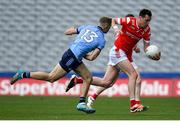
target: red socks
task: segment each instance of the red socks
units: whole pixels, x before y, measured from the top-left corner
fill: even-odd
[[[130,101],[130,107],[134,106],[136,103],[137,102],[133,99],[131,100]]]
[[[136,100],[132,99],[131,101],[130,99],[130,105],[131,107],[135,105],[136,104],[141,104],[141,101],[140,100]]]
[[[75,78],[74,82],[77,84],[82,83],[83,83],[83,79],[76,77],[78,78]]]
[[[96,99],[98,95],[99,94],[94,93],[92,96],[95,100],[96,100]]]
[[[139,100],[137,101],[136,99],[136,104],[141,104],[141,101]]]

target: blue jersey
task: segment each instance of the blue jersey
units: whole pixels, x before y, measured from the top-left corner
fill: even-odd
[[[81,26],[77,28],[77,32],[79,33],[74,42],[70,47],[71,50],[79,61],[81,61],[84,56],[88,53],[95,49],[95,48],[99,48],[100,50],[104,48],[105,44],[104,34],[101,29],[100,27],[89,25],[85,25],[87,26]]]

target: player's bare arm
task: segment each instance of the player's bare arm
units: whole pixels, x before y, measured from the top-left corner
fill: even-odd
[[[144,52],[148,51],[146,50],[149,45],[150,47],[150,42],[145,40],[143,41],[144,47]]]
[[[112,29],[113,27],[115,37],[119,37],[118,36],[120,32],[120,30],[116,24],[115,19],[113,18],[111,23]]]
[[[95,60],[100,53],[102,51],[98,48],[95,49],[95,50],[87,54],[84,58],[90,61],[91,61]]]
[[[112,27],[116,25],[115,20],[115,18],[112,18],[112,22],[111,25]]]
[[[112,25],[114,22],[114,26],[116,24],[119,24],[118,21],[120,18],[116,19],[118,18],[113,18],[112,21]]]
[[[77,34],[77,29],[73,27],[72,27],[68,29],[63,33],[66,35],[70,35]]]

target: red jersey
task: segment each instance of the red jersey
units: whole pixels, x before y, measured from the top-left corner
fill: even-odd
[[[132,62],[132,53],[133,49],[139,40],[143,38],[145,40],[143,41],[149,42],[151,33],[150,28],[148,25],[144,30],[143,28],[139,28],[137,24],[137,18],[131,17],[126,17],[124,18],[116,18],[116,22],[121,25],[122,25],[121,33],[119,35],[115,41],[114,44],[116,46],[117,50],[122,49],[126,54],[129,60]]]

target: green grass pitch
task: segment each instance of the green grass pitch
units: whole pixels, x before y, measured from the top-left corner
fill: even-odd
[[[95,103],[94,106],[96,109],[96,113],[92,114],[88,114],[81,112],[77,111],[75,107],[79,99],[78,97],[64,97],[60,96],[56,97],[30,97],[8,96],[0,96],[0,120],[12,120],[10,119],[19,120],[25,120],[23,119],[30,120],[85,120],[126,120],[124,119],[133,120],[169,120],[167,119],[172,120],[180,119],[180,98],[144,98],[142,99],[143,103],[149,105],[150,107],[149,111],[138,113],[130,113],[129,110],[129,99],[126,97],[114,97],[110,98],[106,97],[99,97]]]

